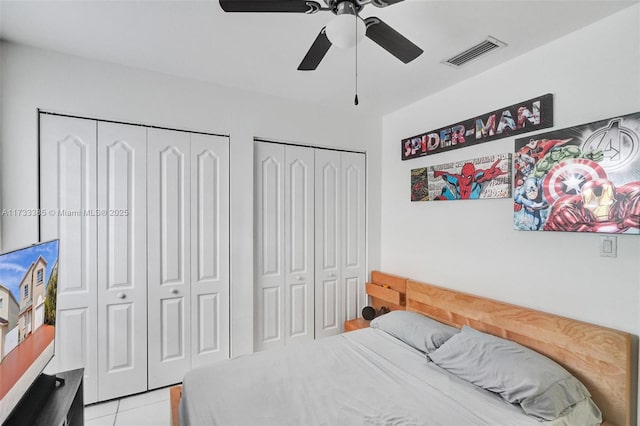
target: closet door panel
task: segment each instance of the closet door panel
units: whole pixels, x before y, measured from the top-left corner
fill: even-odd
[[[315,337],[319,338],[337,334],[341,332],[344,315],[342,307],[344,297],[341,282],[340,254],[341,248],[341,211],[342,205],[341,189],[341,159],[340,152],[318,149],[315,154],[315,304]]]
[[[191,134],[191,288],[191,350],[192,368],[204,364],[229,357],[229,168],[229,151],[228,138],[197,134]]]
[[[146,184],[146,131],[145,127],[111,123],[99,122],[98,130],[98,226],[98,325],[99,400],[106,400],[147,390],[147,321]]]
[[[59,263],[65,266],[60,268],[57,287],[57,316],[54,365],[58,371],[80,368],[84,368],[84,399],[86,403],[96,402],[98,397],[97,338],[97,282],[96,193],[96,121],[90,120],[40,114],[40,186],[41,208],[48,212],[47,216],[41,216],[41,236],[43,241],[59,238]]]
[[[314,150],[310,148],[286,146],[285,151],[285,267],[286,271],[285,300],[285,316],[286,344],[314,340],[314,306],[313,302],[314,260]]]
[[[285,235],[284,213],[285,189],[285,149],[282,145],[266,143],[255,143],[254,147],[255,215],[254,231],[255,235],[256,282],[254,349],[258,351],[279,347],[285,344],[284,304],[285,296]]]
[[[362,309],[361,307],[361,303],[359,299],[359,292],[360,282],[358,277],[348,277],[344,278],[345,292],[345,303],[344,308],[345,320],[353,319],[358,317]]]
[[[152,389],[180,382],[184,373],[190,368],[190,335],[188,311],[191,304],[190,297],[191,268],[189,248],[190,244],[190,175],[189,171],[190,157],[190,135],[184,132],[156,129],[147,129],[148,157],[147,163],[148,233],[148,388]]]
[[[342,178],[342,247],[341,276],[345,293],[344,315],[346,320],[358,317],[367,302],[365,289],[366,271],[366,245],[365,198],[366,190],[365,167],[365,154],[342,152],[341,156]]]

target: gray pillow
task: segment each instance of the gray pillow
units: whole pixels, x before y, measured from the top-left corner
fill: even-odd
[[[517,343],[475,330],[465,325],[461,332],[451,338],[437,350],[427,355],[434,363],[446,370],[480,387],[499,394],[508,402],[520,404],[525,413],[540,419],[553,420],[559,417],[567,408],[591,396],[585,386],[562,367],[550,359]]]
[[[396,310],[375,318],[370,322],[370,327],[382,330],[423,352],[430,353],[438,348],[452,336],[460,331],[459,329],[447,325],[415,312]]]

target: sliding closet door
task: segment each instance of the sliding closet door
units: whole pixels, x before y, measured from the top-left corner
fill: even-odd
[[[285,271],[284,200],[285,149],[283,145],[267,143],[254,143],[255,217],[255,255],[256,265],[254,335],[254,350],[261,351],[283,346],[285,342],[284,307],[286,275]]]
[[[190,365],[191,332],[189,328],[190,286],[191,279],[190,240],[190,152],[189,148],[190,138],[189,133],[150,128],[148,132],[148,154],[147,167],[148,179],[148,335],[148,385],[151,389],[179,382]]]
[[[315,153],[315,299],[315,337],[319,338],[341,333],[344,320],[343,297],[341,285],[341,221],[342,217],[341,176],[341,152],[317,149]]]
[[[146,128],[139,126],[98,122],[98,211],[102,213],[98,217],[98,323],[98,400],[106,400],[121,396],[145,391],[147,387],[147,298],[146,235]]]
[[[43,241],[59,238],[59,274],[57,288],[57,303],[55,360],[57,371],[84,368],[84,403],[96,403],[98,396],[97,339],[97,218],[90,212],[95,212],[97,207],[96,152],[96,121],[90,120],[40,114],[40,145],[41,149],[40,184],[41,209],[49,213],[41,218],[41,237]]]
[[[365,176],[365,154],[342,152],[341,157],[342,179],[342,207],[341,276],[344,287],[345,302],[344,307],[345,321],[360,316],[363,307],[367,304],[365,288],[366,273],[365,208],[366,181]]]
[[[192,134],[190,147],[191,157],[191,270],[191,352],[192,368],[229,357],[229,191],[229,149],[228,138],[224,137],[196,134]]]
[[[286,344],[309,341],[314,339],[314,235],[314,150],[309,148],[290,146],[285,147],[285,232],[285,268],[286,272],[285,287],[285,318]]]

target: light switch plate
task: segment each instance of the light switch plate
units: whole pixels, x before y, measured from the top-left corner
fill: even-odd
[[[602,236],[600,239],[600,257],[617,257],[617,236]]]

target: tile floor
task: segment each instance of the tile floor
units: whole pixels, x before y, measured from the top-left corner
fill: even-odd
[[[164,388],[120,399],[86,406],[84,412],[86,426],[169,426],[171,422],[169,392],[169,388]]]

